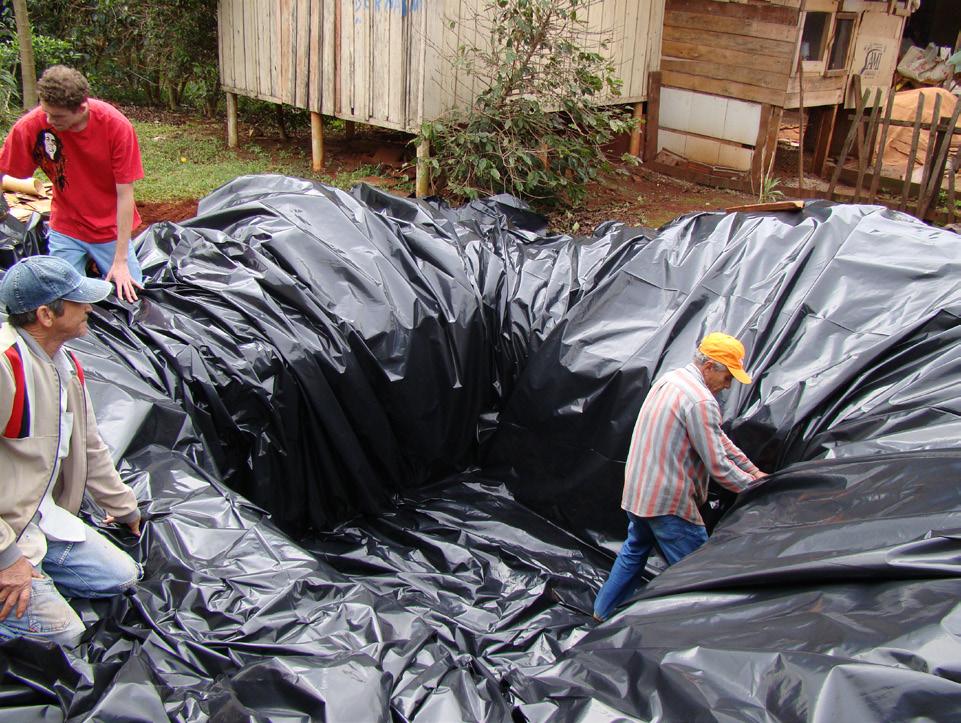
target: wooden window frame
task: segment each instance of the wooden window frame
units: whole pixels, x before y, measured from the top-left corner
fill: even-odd
[[[856,44],[860,13],[854,12],[836,12],[833,18],[830,35],[825,52],[823,77],[836,77],[848,73],[853,50]],[[838,20],[852,20],[851,32],[845,56],[843,67],[838,69],[830,69],[829,65],[834,43],[837,33]]]
[[[803,11],[799,20],[800,29],[792,74],[797,75],[797,59],[801,57],[801,52],[803,43],[804,29],[809,14],[813,12],[822,13],[828,16],[825,26],[826,35],[819,59],[815,60],[801,60],[801,71],[806,74],[821,74],[825,71],[827,64],[827,52],[833,37],[834,19],[835,12],[826,10],[817,9]]]

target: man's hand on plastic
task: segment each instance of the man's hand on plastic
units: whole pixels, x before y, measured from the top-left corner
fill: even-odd
[[[141,517],[137,517],[136,519],[130,522],[126,523],[133,534],[139,538],[141,535]],[[117,523],[116,517],[109,515],[104,518],[103,522],[107,525]]]
[[[0,599],[2,603],[0,610],[0,621],[4,621],[15,607],[17,619],[21,618],[27,609],[31,593],[32,578],[42,578],[42,574],[37,571],[27,558],[21,556],[16,562],[0,571]]]
[[[137,301],[138,297],[135,289],[143,287],[132,279],[127,263],[125,258],[122,262],[114,262],[112,265],[105,278],[106,281],[115,283],[118,297],[129,302]]]

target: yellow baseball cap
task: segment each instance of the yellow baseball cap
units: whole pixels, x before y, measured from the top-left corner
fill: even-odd
[[[745,348],[739,340],[729,335],[718,332],[713,332],[706,335],[702,340],[698,348],[700,352],[709,358],[724,365],[730,372],[735,379],[744,384],[749,384],[753,381],[743,368],[743,359],[745,355]]]

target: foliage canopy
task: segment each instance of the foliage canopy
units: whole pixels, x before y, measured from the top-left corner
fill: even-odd
[[[51,64],[62,63],[76,67],[87,76],[96,94],[107,99],[124,102],[139,102],[176,107],[185,102],[211,112],[219,95],[217,31],[217,1],[211,0],[29,0],[28,4],[34,37],[33,42],[38,74]],[[11,13],[0,12],[0,69],[16,77],[19,51]]]

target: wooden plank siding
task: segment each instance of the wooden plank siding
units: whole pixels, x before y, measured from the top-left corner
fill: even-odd
[[[218,0],[218,30],[221,83],[225,91],[375,125],[416,132],[424,120],[435,119],[457,104],[468,105],[484,86],[484,80],[451,65],[459,45],[480,45],[489,42],[489,27],[481,11],[484,0]],[[659,68],[665,0],[601,0],[587,8],[588,42],[595,50],[606,39],[606,52],[622,81],[621,95],[602,99],[600,103],[625,104],[645,100],[649,73]]]
[[[795,6],[764,4],[720,3],[713,0],[667,0],[665,7],[661,67],[663,85],[777,106],[783,105],[798,41],[800,15]]]

